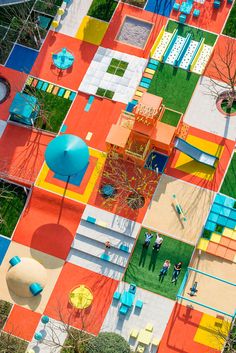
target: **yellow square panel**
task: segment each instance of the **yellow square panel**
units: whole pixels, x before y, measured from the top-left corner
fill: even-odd
[[[100,45],[104,36],[109,25],[109,23],[100,20],[87,16],[85,16],[75,36],[78,39],[92,44],[99,45]]]
[[[201,238],[198,244],[197,249],[201,250],[206,251],[207,248],[209,243],[209,240],[202,238]]]
[[[99,221],[97,222],[96,223],[96,224],[102,227],[107,228],[107,223],[103,221]]]
[[[231,239],[231,235],[232,236],[234,231],[232,229],[228,228],[224,228],[223,233],[222,231],[222,235],[224,235],[226,237],[230,237]]]
[[[49,84],[49,85],[46,91],[49,93],[51,93],[52,89],[53,91],[54,85],[53,84]]]
[[[215,317],[211,316],[207,314],[203,314],[194,338],[194,341],[202,344],[217,350],[221,351],[224,345],[225,341],[224,336],[227,336],[230,329],[230,322],[224,320],[220,320]],[[219,329],[221,333],[221,335],[219,335]]]
[[[135,94],[140,97],[143,95],[143,92],[138,91],[137,90]]]
[[[147,73],[154,75],[155,72],[156,71],[149,68],[146,68],[145,71]]]
[[[233,231],[233,232],[230,238],[234,240],[236,240],[236,231]]]
[[[186,173],[190,174],[195,175],[200,178],[210,181],[214,178],[215,169],[209,166],[192,159],[192,158],[181,152],[176,162],[175,167],[176,168]],[[223,152],[224,147],[217,144],[192,135],[188,135],[186,141],[196,147],[203,151],[220,158]]]
[[[221,235],[214,233],[213,233],[211,237],[211,241],[217,243],[219,243],[221,239]]]

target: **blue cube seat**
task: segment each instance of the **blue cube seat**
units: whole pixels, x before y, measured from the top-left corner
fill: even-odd
[[[110,256],[108,254],[104,253],[99,257],[103,260],[106,261],[110,262],[108,261],[110,261]]]
[[[121,293],[117,291],[116,291],[113,296],[113,299],[118,300],[120,299]]]
[[[88,216],[86,220],[88,220],[86,221],[94,224],[96,223],[96,218],[89,216]]]
[[[199,17],[200,13],[200,10],[198,9],[194,9],[193,13],[193,17]]]
[[[185,14],[180,14],[179,18],[179,22],[181,23],[185,23],[186,22],[186,18],[187,18]]]
[[[119,308],[119,313],[123,315],[126,315],[128,311],[128,307],[125,305],[121,305],[120,310]]]
[[[119,248],[120,250],[125,252],[129,253],[129,247],[123,244],[121,244]]]
[[[213,7],[217,9],[219,8],[221,4],[220,1],[216,0],[215,0],[213,4]]]
[[[137,300],[135,304],[135,308],[136,307],[140,309],[142,309],[143,306],[143,302],[141,300]]]
[[[174,3],[173,8],[173,10],[178,11],[180,7],[180,4],[178,3]]]

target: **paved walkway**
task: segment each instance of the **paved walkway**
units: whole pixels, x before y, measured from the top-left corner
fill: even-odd
[[[72,0],[67,9],[67,11],[63,17],[57,30],[59,32],[68,35],[74,38],[80,25],[84,17],[85,16],[86,16],[92,2],[92,0]]]

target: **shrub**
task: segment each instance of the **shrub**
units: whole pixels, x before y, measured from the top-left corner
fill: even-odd
[[[93,338],[86,344],[85,353],[129,353],[131,352],[130,347],[127,341],[121,336],[115,333],[109,332],[103,332],[98,335],[98,336]]]

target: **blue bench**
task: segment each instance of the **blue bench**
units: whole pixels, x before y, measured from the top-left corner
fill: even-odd
[[[123,315],[126,315],[128,311],[129,308],[125,305],[121,305],[120,310],[119,308],[119,313]]]
[[[143,302],[141,300],[137,300],[135,304],[135,308],[136,306],[138,309],[142,309],[143,305]]]
[[[121,293],[117,291],[113,294],[113,299],[118,300],[120,299]]]

